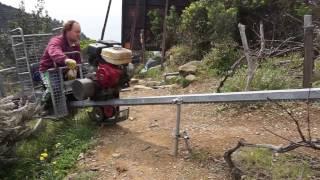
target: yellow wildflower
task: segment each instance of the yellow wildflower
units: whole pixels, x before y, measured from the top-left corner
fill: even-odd
[[[42,157],[47,158],[48,156],[49,155],[45,152],[46,153],[42,153],[41,156]]]
[[[40,156],[40,161],[44,161],[45,160],[44,157]]]

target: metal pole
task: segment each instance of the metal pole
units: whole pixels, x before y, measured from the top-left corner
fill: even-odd
[[[313,31],[314,27],[312,24],[312,15],[305,15],[304,18],[304,41],[305,53],[304,60],[303,79],[303,88],[311,88],[312,86],[312,76],[313,72],[314,62],[313,57],[314,59],[313,44]]]
[[[112,0],[109,0],[108,8],[104,23],[103,30],[102,28],[101,40],[105,39],[104,38],[105,31],[108,19],[111,6]]]
[[[179,139],[180,137],[180,127],[181,115],[181,111],[182,99],[178,98],[179,99],[175,99],[174,102],[175,103],[177,104],[177,114],[176,125],[175,134],[174,141],[175,139],[174,146],[174,151],[173,153],[176,158],[178,154]]]

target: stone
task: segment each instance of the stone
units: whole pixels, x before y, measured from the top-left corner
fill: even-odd
[[[142,90],[140,89],[145,90],[152,90],[152,88],[141,85],[135,85],[134,87],[133,85],[133,90]]]
[[[182,76],[186,76],[190,74],[195,74],[197,71],[197,66],[185,64],[185,65],[180,66],[179,68],[179,72]]]
[[[146,68],[147,70],[157,66],[162,62],[157,60],[152,59],[148,59],[145,66],[145,70]]]
[[[202,65],[202,61],[191,61],[185,64],[186,65],[190,65],[197,66],[197,67],[201,65]]]
[[[112,156],[114,158],[118,158],[122,155],[118,153],[117,153],[113,153]]]
[[[152,67],[147,70],[149,71],[150,70],[154,70],[159,69],[160,70],[161,69],[161,65],[157,65],[157,66]]]
[[[84,153],[80,153],[77,159],[78,161],[84,159]]]
[[[188,81],[192,82],[196,80],[196,76],[191,74],[188,75],[184,78]]]
[[[166,80],[170,81],[171,80],[175,80],[179,77],[177,76],[168,76],[167,75]]]
[[[131,121],[134,121],[136,119],[133,117],[129,117],[130,122]]]
[[[141,80],[132,78],[130,81],[131,84],[135,84],[139,83],[139,81]]]
[[[157,81],[147,81],[145,84],[145,86],[150,87],[156,86],[160,86],[161,84],[161,82]]]

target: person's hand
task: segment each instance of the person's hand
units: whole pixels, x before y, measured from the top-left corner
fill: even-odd
[[[65,62],[66,66],[71,70],[72,70],[76,69],[77,65],[77,62],[75,60],[71,59],[66,59]]]

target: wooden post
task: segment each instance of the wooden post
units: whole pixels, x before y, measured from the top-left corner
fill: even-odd
[[[251,88],[251,83],[254,77],[255,71],[257,66],[253,58],[251,57],[250,52],[249,46],[247,40],[246,34],[245,32],[246,28],[243,24],[239,23],[238,26],[240,33],[241,38],[244,50],[245,58],[246,56],[248,66],[247,79],[245,90],[245,91],[249,91]]]
[[[312,86],[312,77],[314,65],[314,61],[313,42],[313,31],[314,27],[312,24],[312,15],[305,15],[304,18],[304,44],[305,52],[304,59],[303,78],[303,88],[311,88]]]
[[[145,42],[144,29],[141,29],[140,34],[140,40],[142,48],[142,55],[141,53],[142,64],[145,64]]]
[[[167,28],[166,26],[167,22],[167,16],[168,12],[169,0],[166,0],[165,9],[165,13],[163,27],[163,31],[162,44],[161,51],[162,49],[161,56],[161,67],[162,71],[164,69],[164,65],[163,65],[165,57],[166,48],[166,44]]]
[[[2,74],[0,72],[0,97],[5,97],[4,84],[3,83],[4,79]]]

